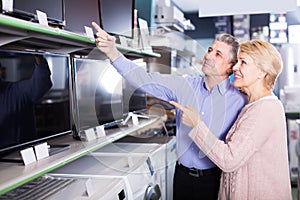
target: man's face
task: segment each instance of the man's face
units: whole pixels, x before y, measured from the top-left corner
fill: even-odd
[[[202,70],[205,75],[209,77],[214,76],[228,76],[227,70],[228,71],[232,66],[231,62],[230,64],[229,62],[231,46],[223,42],[217,41],[215,41],[212,46],[209,47],[204,57],[203,62]]]

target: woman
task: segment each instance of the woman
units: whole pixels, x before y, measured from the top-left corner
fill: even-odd
[[[238,56],[238,63],[233,67],[234,75],[234,85],[239,88],[243,92],[248,95],[248,103],[242,110],[233,126],[229,131],[225,142],[217,139],[211,132],[203,122],[197,112],[188,106],[184,107],[175,102],[170,102],[182,112],[182,122],[186,125],[193,128],[189,134],[193,140],[212,161],[222,169],[222,173],[219,193],[219,199],[239,200],[244,199],[250,200],[254,199],[271,200],[287,200],[292,199],[288,165],[287,138],[285,116],[282,104],[272,92],[275,81],[282,69],[282,62],[281,57],[277,50],[270,44],[266,42],[257,40],[253,40],[241,44]]]

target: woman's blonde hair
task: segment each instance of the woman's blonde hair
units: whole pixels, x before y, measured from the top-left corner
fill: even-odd
[[[240,46],[240,52],[243,52],[249,55],[253,59],[255,64],[262,70],[267,73],[264,80],[265,80],[266,87],[271,90],[274,88],[274,85],[277,78],[281,72],[282,70],[282,59],[280,54],[276,48],[271,44],[265,41],[257,40],[253,40],[242,43]]]

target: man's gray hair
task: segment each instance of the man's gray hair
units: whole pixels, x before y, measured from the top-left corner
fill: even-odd
[[[233,64],[231,65],[234,66],[237,62],[237,56],[239,49],[239,43],[238,39],[231,35],[226,33],[221,33],[223,34],[218,34],[216,38],[217,41],[220,41],[225,43],[231,46],[232,46],[230,59],[229,62]]]

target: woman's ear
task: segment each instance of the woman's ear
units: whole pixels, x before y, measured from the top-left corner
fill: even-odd
[[[267,72],[263,71],[265,70],[259,69],[258,78],[262,79],[266,77],[265,76],[267,75]]]

